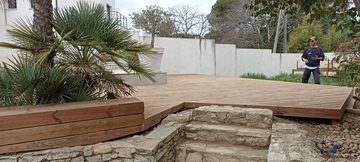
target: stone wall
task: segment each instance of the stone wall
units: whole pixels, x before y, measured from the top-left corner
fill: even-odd
[[[274,123],[272,127],[272,131],[271,144],[269,147],[268,162],[287,162],[291,161],[302,162],[321,162],[326,160],[319,156],[314,149],[315,142],[307,138],[307,131],[300,129],[298,125],[285,123]]]
[[[191,111],[184,111],[177,115],[173,114],[164,120],[162,124],[155,128],[149,133],[145,135],[136,135],[134,136],[88,146],[65,147],[65,148],[47,150],[22,153],[12,155],[0,156],[0,162],[36,162],[40,161],[61,162],[99,162],[103,161],[118,162],[153,162],[157,161],[164,162],[170,162],[175,161],[175,146],[184,134],[184,124],[191,119]]]

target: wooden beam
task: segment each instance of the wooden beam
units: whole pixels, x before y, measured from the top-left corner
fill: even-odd
[[[73,135],[102,131],[115,129],[134,126],[139,126],[143,124],[144,118],[144,114],[139,114],[135,115],[123,116],[109,118],[97,119],[68,123],[43,126],[27,128],[10,130],[0,131],[0,146],[39,140],[54,138]]]
[[[70,136],[43,140],[29,142],[16,144],[12,145],[2,146],[0,148],[0,154],[11,153],[15,153],[27,151],[32,151],[46,149],[65,147],[71,146],[75,146],[93,144],[109,140],[114,139],[136,133],[140,131],[140,126],[132,126],[134,127],[130,127],[110,130],[105,131],[101,131],[89,133]]]
[[[140,113],[144,113],[144,103],[136,98],[128,98],[124,99],[109,100],[99,101],[93,101],[85,102],[69,103],[59,104],[41,105],[5,108],[0,109],[0,130],[5,130],[22,128],[54,124],[85,120],[102,118],[114,116],[128,115]]]

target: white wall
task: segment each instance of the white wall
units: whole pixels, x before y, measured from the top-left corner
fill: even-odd
[[[238,63],[236,60],[237,57],[236,52],[236,45],[230,44],[216,44],[215,47],[215,51],[216,57],[215,62],[216,70],[215,74],[219,76],[236,76],[238,72],[238,67],[237,69]]]
[[[0,47],[0,60],[0,64],[2,64],[1,62],[8,62],[10,61],[6,58],[8,58],[12,59],[12,54],[15,54],[16,52],[15,50],[7,49],[9,48],[4,48]],[[0,26],[0,42],[8,42],[10,41],[10,37],[8,35],[6,31],[9,27],[10,26]]]
[[[146,44],[150,44],[151,42],[151,38],[146,36],[141,35],[139,31],[129,31],[132,36],[132,39],[137,40],[135,41],[141,42]]]
[[[235,45],[229,44],[215,44],[213,40],[205,39],[201,40],[197,39],[169,38],[157,37],[155,39],[155,48],[164,48],[164,52],[161,64],[160,71],[170,74],[203,74],[223,76],[236,77],[248,73],[262,73],[269,77],[277,75],[281,73],[291,73],[296,67],[297,61],[299,61],[299,67],[304,66],[304,64],[300,59],[302,54],[298,53],[297,54],[289,53],[285,54],[271,53],[271,50],[267,49],[237,49]],[[324,54],[330,59],[334,56],[331,52]],[[322,66],[328,62],[321,62]]]
[[[160,71],[166,72],[172,74],[202,74],[215,75],[215,49],[213,48],[215,44],[214,40],[187,39],[179,38],[169,38],[155,37],[155,47],[160,48],[164,48],[165,50],[162,60]]]
[[[291,73],[292,69],[296,68],[296,61],[300,60],[301,54],[283,54],[271,53],[271,50],[265,49],[237,49],[235,45],[231,44],[215,44],[215,41],[210,39],[194,39],[172,38],[155,37],[155,48],[164,48],[164,53],[161,59],[158,59],[161,72],[166,72],[169,74],[202,74],[223,76],[236,77],[248,73],[261,73],[269,76],[273,76],[282,73]],[[6,57],[10,57],[15,52],[8,49],[0,48],[0,61],[7,61]],[[132,31],[132,38],[141,42],[150,43],[150,39],[148,37],[142,36],[137,32]],[[7,26],[0,26],[0,42],[9,41],[8,37],[4,37]],[[330,53],[325,54],[331,59],[334,56]],[[304,66],[303,62],[299,61],[299,66]],[[324,65],[326,62],[322,62]]]
[[[238,65],[237,67],[238,71],[237,76],[247,73],[257,73],[260,71],[266,75],[271,75],[275,74],[277,69],[278,63],[275,63],[271,62],[273,55],[271,55],[271,50],[264,49],[258,50],[260,49],[237,49],[237,56],[236,61],[237,59]],[[259,69],[264,69],[262,68],[266,68],[266,71]]]

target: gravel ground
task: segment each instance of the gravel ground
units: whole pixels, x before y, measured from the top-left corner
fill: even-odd
[[[300,128],[307,131],[309,137],[314,143],[314,149],[319,151],[317,153],[329,161],[329,162],[350,161],[360,161],[360,116],[352,114],[346,113],[338,124],[332,125],[330,120],[315,119],[295,118],[279,117],[275,117],[275,121],[290,123],[299,124]],[[328,148],[329,146],[338,143],[342,143],[343,147],[339,149],[334,153],[328,153],[330,154],[322,153],[315,145],[315,141],[320,138],[325,140],[324,148]]]

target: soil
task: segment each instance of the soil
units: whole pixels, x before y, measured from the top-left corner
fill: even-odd
[[[308,132],[308,137],[312,141],[314,141],[313,149],[318,151],[317,154],[318,154],[326,159],[330,162],[347,161],[360,161],[360,115],[357,115],[348,113],[344,113],[343,118],[336,124],[332,124],[331,120],[319,119],[298,118],[284,117],[275,117],[275,121],[296,124],[302,129]],[[320,149],[314,144],[317,139],[321,139],[325,140],[324,148],[330,148],[328,147],[337,143],[343,145],[340,149],[338,149],[333,153],[321,153]]]

